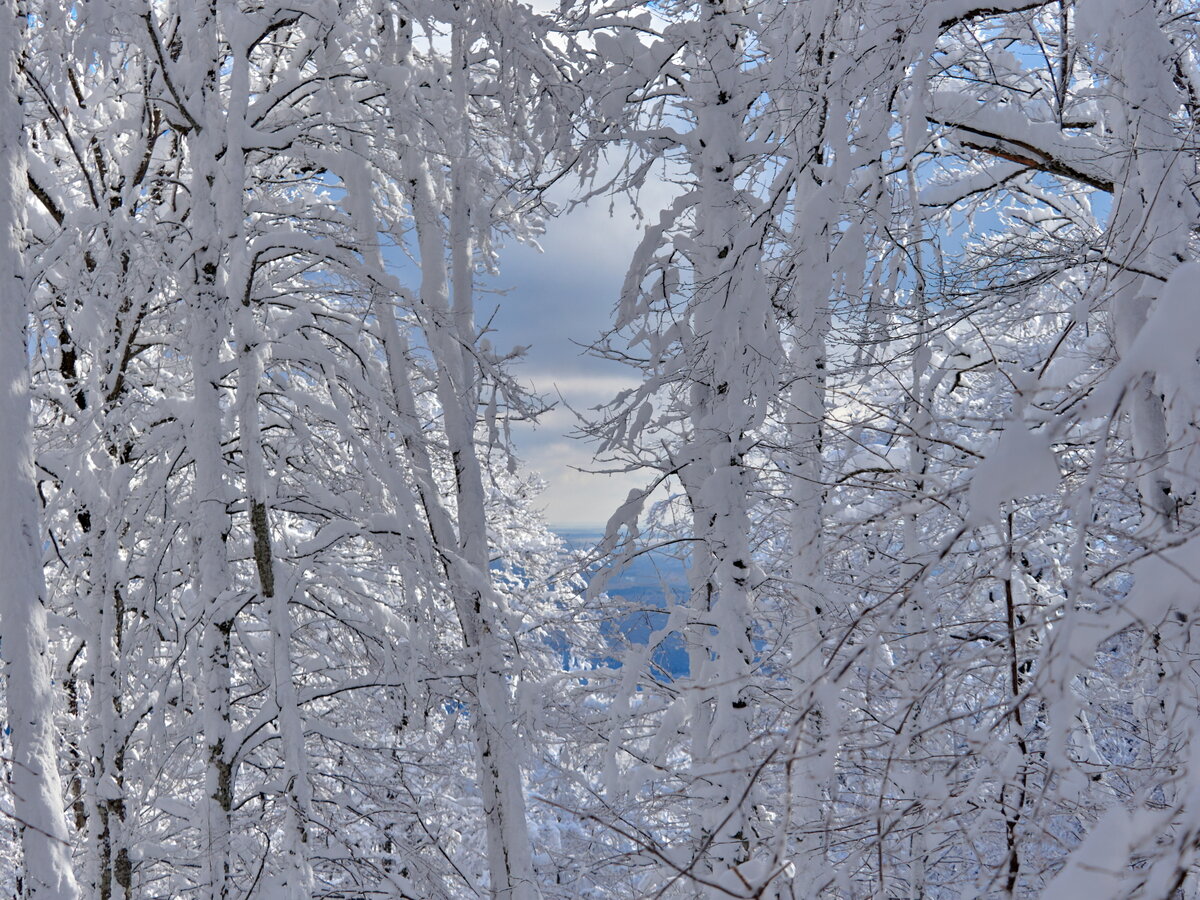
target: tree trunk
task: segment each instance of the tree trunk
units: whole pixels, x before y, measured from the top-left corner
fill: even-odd
[[[17,49],[24,32],[14,1],[4,3],[0,39],[0,312],[0,552],[5,574],[0,580],[0,650],[6,663],[8,721],[11,731],[13,808],[21,830],[23,895],[28,900],[76,900],[79,894],[72,868],[57,756],[47,614],[31,435],[31,404],[26,337],[28,310],[22,263],[26,177],[22,131],[22,111],[17,89]]]

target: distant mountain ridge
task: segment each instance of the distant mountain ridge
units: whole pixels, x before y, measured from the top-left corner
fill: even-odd
[[[632,609],[618,624],[619,631],[634,644],[646,644],[653,634],[664,626],[667,620],[668,590],[676,603],[684,602],[687,594],[686,568],[681,560],[663,551],[648,551],[633,558],[617,573],[610,577],[605,587],[605,593],[628,603]],[[687,674],[689,667],[687,655],[681,636],[674,634],[663,641],[653,657],[653,662],[671,677]],[[603,538],[603,529],[573,528],[560,528],[554,530],[572,550],[585,551],[595,547]],[[584,571],[585,580],[590,575]]]

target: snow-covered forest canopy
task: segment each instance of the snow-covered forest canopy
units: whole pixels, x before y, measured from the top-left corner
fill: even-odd
[[[1194,0],[187,0],[3,0],[0,54],[0,645],[4,726],[0,741],[0,895],[25,900],[520,900],[1000,898],[1194,900],[1200,897],[1200,8]],[[522,463],[518,428],[553,405],[522,377],[523,348],[497,342],[488,290],[508,248],[553,234],[562,207],[627,201],[638,213],[612,226],[637,235],[605,329],[588,339],[634,385],[576,420],[597,469],[639,479],[613,499],[596,542],[567,544],[539,515],[539,476]],[[651,559],[684,569],[653,594],[622,592],[621,574]]]

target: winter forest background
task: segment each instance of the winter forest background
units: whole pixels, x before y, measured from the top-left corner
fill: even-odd
[[[393,900],[624,898],[1154,898],[1200,898],[1200,263],[1200,4],[1190,0],[492,0],[3,0],[0,61],[0,648],[5,670],[0,799],[0,895],[31,900]],[[597,405],[529,376],[522,328],[562,316],[599,321],[579,383],[620,386]],[[514,299],[501,264],[584,213],[605,224],[554,256],[554,290]],[[595,535],[553,532],[522,448],[543,446],[581,438],[547,475],[556,506],[605,525]],[[579,457],[609,476],[567,474],[561,464]],[[592,301],[597,256],[614,286]]]

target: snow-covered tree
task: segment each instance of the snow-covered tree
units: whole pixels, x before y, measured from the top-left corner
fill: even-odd
[[[6,800],[4,890],[27,897],[395,898],[1196,896],[1194,600],[1199,341],[1192,311],[1197,200],[1197,9],[1182,0],[946,0],[574,2],[321,0],[302,3],[38,3],[10,5],[0,48],[0,286],[6,347],[0,415]],[[640,380],[586,424],[604,464],[645,473],[645,487],[619,502],[601,544],[575,559],[533,513],[535,478],[522,471],[509,426],[544,409],[512,370],[523,349],[497,347],[480,297],[505,245],[556,227],[544,191],[578,178],[588,199],[670,182],[663,208],[649,211],[599,353],[629,364]],[[688,587],[650,610],[604,593],[605,584],[642,554],[679,556]]]

